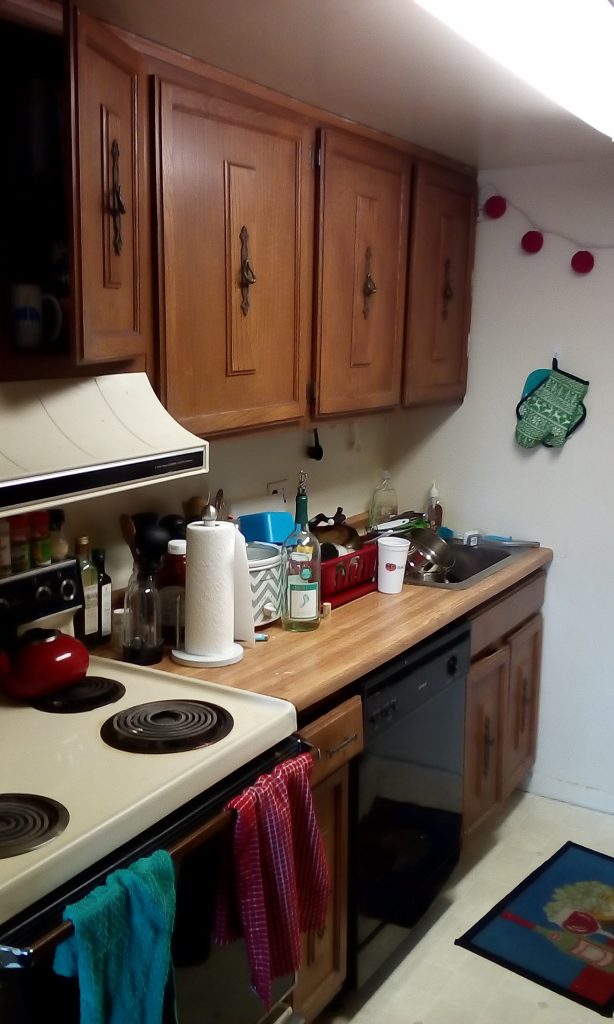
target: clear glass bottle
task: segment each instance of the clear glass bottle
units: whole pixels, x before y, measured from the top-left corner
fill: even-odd
[[[75,635],[87,645],[91,647],[98,643],[98,570],[91,560],[88,536],[81,536],[76,538],[75,553],[79,562],[83,591],[83,607],[76,612],[74,623]]]
[[[111,639],[112,625],[112,580],[105,568],[105,549],[95,547],[92,551],[92,561],[98,571],[98,639],[100,643],[106,643]]]
[[[296,498],[295,528],[282,545],[282,628],[291,631],[312,631],[320,625],[320,545],[314,534],[310,532],[308,524],[308,505],[306,489],[306,474],[301,469]]]
[[[130,580],[125,594],[123,630],[122,657],[124,661],[140,665],[150,665],[161,661],[163,656],[163,643],[162,639],[160,597],[154,577],[160,563],[147,561],[137,565],[137,570]]]
[[[392,484],[389,471],[383,470],[380,480],[373,493],[369,513],[369,529],[373,529],[377,525],[393,519],[398,515],[398,500],[396,491]]]

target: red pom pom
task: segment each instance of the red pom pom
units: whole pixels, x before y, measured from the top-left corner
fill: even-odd
[[[584,250],[580,250],[574,254],[571,260],[571,266],[574,271],[579,274],[584,274],[588,273],[593,269],[595,260],[591,252]]]
[[[522,248],[525,252],[533,254],[539,252],[542,248],[544,239],[542,232],[535,230],[531,230],[524,234],[521,240],[521,244]]]
[[[485,215],[490,218],[495,219],[500,218],[506,212],[507,204],[506,199],[499,195],[490,196],[485,202],[483,207]]]

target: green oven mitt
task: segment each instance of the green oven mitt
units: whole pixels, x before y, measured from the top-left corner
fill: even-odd
[[[562,447],[568,436],[582,424],[586,416],[586,410],[583,401],[590,383],[558,369],[558,365],[554,359],[552,369],[534,388],[523,395],[516,408],[517,422],[515,437],[519,445],[525,448],[532,448],[541,443],[548,447]]]

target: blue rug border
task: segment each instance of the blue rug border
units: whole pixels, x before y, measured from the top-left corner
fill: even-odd
[[[612,1017],[614,1013],[614,995],[607,1003],[600,1006],[586,998],[552,982],[538,974],[516,965],[507,960],[474,945],[472,939],[491,921],[498,916],[508,903],[527,888],[557,860],[572,848],[609,861],[614,867],[614,857],[572,841],[567,841],[564,845],[526,877],[461,936],[454,941],[455,945],[468,950],[538,984],[542,987],[561,995],[605,1017]]]

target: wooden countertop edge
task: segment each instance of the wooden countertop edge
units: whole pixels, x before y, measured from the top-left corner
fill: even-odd
[[[538,570],[547,568],[554,554],[547,547],[528,550],[513,560],[512,564],[465,590],[450,590],[421,586],[404,586],[401,595],[387,595],[374,592],[338,608],[322,621],[318,629],[309,633],[285,633],[277,623],[268,627],[269,641],[246,649],[242,662],[223,668],[191,668],[178,665],[167,654],[157,669],[290,700],[301,714],[334,696],[360,677],[454,621],[503,593]],[[95,653],[112,656],[112,651],[103,649]]]

